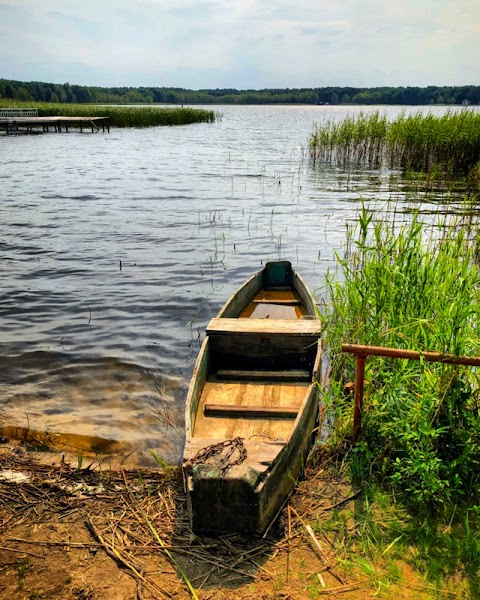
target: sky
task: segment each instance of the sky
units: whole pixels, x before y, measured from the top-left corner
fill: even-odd
[[[371,87],[384,86],[480,85],[480,0],[74,0],[0,0],[0,78],[86,85],[179,87],[191,89],[216,88],[254,89],[341,86]]]

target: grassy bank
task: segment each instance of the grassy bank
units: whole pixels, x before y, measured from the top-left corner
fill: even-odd
[[[339,122],[329,121],[316,126],[309,140],[310,154],[314,161],[346,165],[377,167],[383,164],[393,168],[400,168],[423,172],[441,171],[466,174],[478,167],[480,152],[480,113],[468,109],[457,112],[450,112],[440,117],[421,113],[410,115],[403,114],[393,121],[388,121],[385,115],[376,112],[369,114],[362,113],[357,116],[351,116]]]
[[[91,116],[102,116],[109,117],[111,126],[120,127],[145,127],[167,125],[182,125],[203,122],[215,122],[215,111],[191,108],[147,107],[119,106],[106,106],[71,104],[19,102],[2,100],[0,104],[0,108],[10,108],[21,107],[38,109],[39,116],[67,116],[72,117]]]
[[[344,398],[344,386],[355,379],[355,358],[338,352],[342,342],[474,356],[480,356],[480,333],[478,315],[480,311],[480,271],[478,267],[477,238],[469,223],[447,218],[428,226],[415,217],[410,223],[396,226],[381,220],[375,221],[374,216],[363,209],[356,229],[349,229],[345,259],[340,259],[340,278],[333,274],[328,281],[330,301],[329,312],[324,315],[327,333],[326,344],[330,351],[333,382],[331,404],[335,412],[338,432],[348,425],[345,420],[350,413],[350,398]],[[355,465],[362,477],[378,476],[409,501],[429,509],[445,502],[480,501],[480,387],[477,373],[470,367],[371,357],[367,362],[365,414],[362,442],[356,450]]]
[[[361,437],[355,447],[351,447],[353,397],[350,386],[355,379],[355,358],[339,351],[343,342],[474,356],[480,356],[480,272],[478,260],[478,229],[469,221],[445,217],[429,225],[414,216],[409,223],[395,225],[362,209],[357,224],[348,229],[344,258],[339,258],[339,271],[328,276],[326,301],[322,316],[326,333],[325,345],[330,359],[331,388],[325,401],[334,432],[324,447],[327,454],[346,464],[353,482],[363,490],[362,514],[353,514],[352,509],[339,511],[326,527],[343,534],[347,559],[360,550],[367,560],[395,570],[396,560],[402,559],[442,587],[451,586],[454,577],[461,577],[465,587],[465,596],[475,598],[480,592],[480,385],[476,368],[378,357],[367,358],[366,381]],[[364,525],[359,537],[357,527],[350,530],[348,524],[360,520]],[[386,564],[384,553],[392,557]],[[348,531],[356,531],[355,539]]]

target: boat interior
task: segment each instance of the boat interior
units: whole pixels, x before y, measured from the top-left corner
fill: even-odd
[[[251,280],[240,291],[241,298],[235,298],[226,305],[226,309],[206,327],[208,336],[204,349],[204,379],[192,406],[192,438],[230,439],[238,437],[257,442],[274,440],[279,441],[288,440],[317,369],[319,324],[317,319],[309,318],[313,302],[303,286],[296,282],[289,263],[282,269],[283,263],[274,263],[281,266],[273,272],[267,270]]]

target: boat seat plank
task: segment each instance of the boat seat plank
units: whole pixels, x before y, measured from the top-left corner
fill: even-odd
[[[295,419],[298,413],[298,408],[294,407],[274,406],[257,406],[235,405],[209,403],[204,404],[204,415],[210,417],[214,416],[223,417],[231,417],[250,418],[263,419],[267,418],[282,419],[286,418],[291,419]]]
[[[254,439],[244,440],[250,454],[255,453],[261,456],[275,456],[278,451],[287,443],[283,440],[277,439],[264,439],[264,436],[251,436]],[[193,437],[186,441],[185,447],[188,451],[188,453],[196,453],[200,450],[204,449],[209,446],[225,442],[225,440],[231,438],[217,437]]]
[[[241,336],[246,335],[267,335],[280,336],[289,335],[315,337],[319,337],[321,333],[320,321],[316,319],[296,319],[292,320],[282,319],[247,319],[225,318],[213,318],[207,326],[207,335],[218,335],[233,334]]]
[[[252,301],[256,304],[264,304],[285,305],[289,305],[296,306],[301,305],[301,301],[297,299],[285,299],[279,298],[275,299],[262,298],[260,299],[255,299]]]
[[[270,370],[249,370],[227,369],[220,369],[216,372],[219,379],[253,381],[267,381],[271,380],[280,381],[301,381],[310,382],[312,378],[311,373],[307,370],[298,369],[298,370],[289,369],[276,371]]]
[[[279,382],[275,383],[259,382],[222,382],[206,381],[199,404],[193,428],[194,437],[213,438],[231,438],[239,436],[246,439],[289,439],[295,419],[291,418],[274,418],[270,415],[266,418],[260,418],[257,413],[256,418],[239,418],[239,413],[221,417],[218,413],[209,417],[204,410],[205,405],[225,405],[267,407],[295,407],[296,411],[300,409],[309,385],[302,382]]]

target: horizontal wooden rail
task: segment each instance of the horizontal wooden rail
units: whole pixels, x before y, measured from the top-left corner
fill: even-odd
[[[366,357],[371,355],[414,360],[424,360],[428,362],[441,362],[451,364],[458,364],[474,366],[480,366],[480,357],[475,357],[459,356],[434,352],[422,352],[384,347],[358,345],[354,344],[342,344],[342,351],[348,353],[352,353],[357,356],[364,356]]]
[[[7,108],[3,109],[0,109],[0,118],[5,118],[26,117],[38,117],[38,109],[28,108]]]
[[[229,335],[234,334],[240,336],[266,336],[270,335],[279,337],[283,336],[320,337],[321,333],[321,325],[319,320],[315,319],[267,319],[245,318],[214,318],[208,323],[206,331],[208,335]]]
[[[475,357],[459,356],[434,352],[422,352],[384,347],[359,345],[355,344],[342,344],[342,351],[346,353],[351,353],[355,355],[356,361],[355,387],[354,408],[353,435],[353,443],[357,438],[360,430],[362,413],[364,384],[365,363],[368,356],[378,356],[414,360],[423,360],[427,362],[441,362],[447,364],[474,366],[480,366],[480,357]]]

